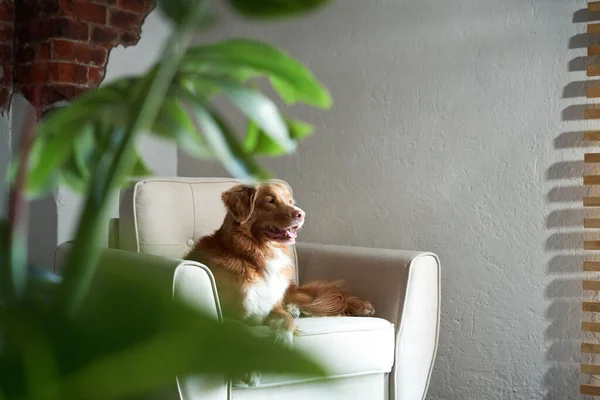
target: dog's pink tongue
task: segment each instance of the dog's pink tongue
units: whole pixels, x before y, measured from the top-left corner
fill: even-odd
[[[267,232],[273,237],[289,239],[295,239],[297,236],[297,232],[294,231],[290,229],[272,229]]]

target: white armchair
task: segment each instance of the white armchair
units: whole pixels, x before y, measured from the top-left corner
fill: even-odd
[[[371,301],[376,309],[375,317],[344,317],[300,318],[297,324],[302,333],[296,340],[296,346],[309,353],[326,367],[332,376],[323,380],[308,380],[284,375],[264,376],[257,388],[236,387],[224,380],[206,380],[200,377],[180,380],[169,395],[161,394],[162,398],[226,400],[255,399],[357,399],[421,400],[425,398],[437,347],[439,323],[440,289],[440,266],[438,258],[433,253],[299,243],[295,248],[297,255],[297,279],[301,283],[317,279],[343,280],[352,293]],[[212,275],[206,267],[197,263],[180,259],[200,237],[211,233],[221,225],[225,212],[219,194],[238,183],[232,179],[154,178],[140,181],[121,195],[119,218],[111,221],[109,247],[155,255],[142,257],[139,262],[131,261],[141,273],[148,262],[164,264],[175,294],[218,315],[220,309]],[[62,252],[59,248],[55,264],[61,265]],[[101,262],[111,257],[108,249]]]

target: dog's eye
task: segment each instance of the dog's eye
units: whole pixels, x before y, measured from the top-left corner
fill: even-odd
[[[275,204],[275,200],[274,198],[270,198],[268,201],[269,204]]]

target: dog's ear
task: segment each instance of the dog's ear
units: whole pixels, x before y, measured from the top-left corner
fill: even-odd
[[[247,222],[251,215],[254,209],[255,198],[257,191],[255,187],[243,185],[239,185],[230,189],[222,194],[222,200],[227,209],[240,224]]]

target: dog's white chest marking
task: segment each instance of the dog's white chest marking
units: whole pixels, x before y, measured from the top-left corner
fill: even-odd
[[[283,270],[292,263],[290,259],[281,249],[276,249],[274,257],[266,262],[264,279],[247,288],[243,304],[246,312],[246,318],[259,323],[263,321],[277,303],[282,300],[290,282]]]

